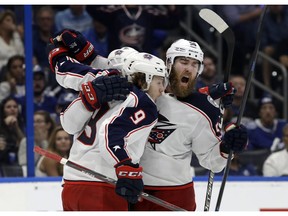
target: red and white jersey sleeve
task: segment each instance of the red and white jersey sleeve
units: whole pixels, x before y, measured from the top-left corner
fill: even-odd
[[[57,82],[63,87],[66,88],[72,89],[76,91],[80,91],[81,85],[83,83],[94,80],[97,74],[103,70],[108,68],[108,61],[105,57],[97,56],[90,66],[85,65],[80,63],[76,60],[72,58],[67,56],[64,60],[58,62],[55,68],[55,73]]]
[[[60,113],[60,121],[63,128],[66,132],[73,135],[79,133],[77,132],[82,131],[87,122],[91,117],[93,113],[87,110],[82,102],[81,97],[77,97],[63,112]],[[94,111],[97,112],[98,110]]]

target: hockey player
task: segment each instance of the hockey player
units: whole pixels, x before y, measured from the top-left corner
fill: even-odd
[[[245,147],[247,143],[247,132],[245,126],[236,127],[232,123],[226,128],[226,132],[221,138],[221,133],[220,110],[218,104],[208,95],[196,92],[192,92],[198,76],[203,70],[203,52],[196,42],[180,39],[173,43],[167,51],[167,68],[170,73],[169,78],[169,88],[171,92],[158,98],[156,104],[159,111],[158,122],[152,130],[149,138],[149,142],[141,159],[140,164],[143,168],[143,178],[145,185],[145,192],[185,209],[192,211],[196,210],[195,195],[190,164],[192,154],[192,150],[197,157],[201,166],[215,172],[219,172],[225,167],[228,153],[231,149],[236,153],[242,151]],[[134,205],[132,209],[136,210],[145,211],[168,210],[162,207],[145,200]],[[220,86],[216,85],[207,89],[211,96],[217,92],[221,91]],[[231,96],[231,92],[226,92],[223,88],[223,95]],[[232,92],[232,86],[227,86]]]
[[[96,75],[97,78],[81,85],[81,96],[72,103],[61,116],[61,124],[66,131],[74,135],[74,142],[70,152],[69,160],[74,161],[86,167],[111,178],[117,179],[116,188],[106,183],[82,173],[69,167],[64,167],[62,201],[64,210],[76,210],[80,211],[89,210],[128,210],[128,202],[133,203],[137,202],[140,194],[143,190],[142,169],[139,165],[139,161],[142,154],[150,132],[157,121],[157,110],[155,101],[164,91],[168,81],[168,76],[165,64],[162,60],[148,53],[136,53],[125,61],[122,70],[128,77],[134,85],[132,90],[124,102],[113,101],[99,105],[95,99],[99,94],[99,79],[103,79],[107,76],[100,76]],[[83,71],[81,72],[96,74],[95,69],[79,63],[77,69]],[[73,64],[62,60],[56,63],[55,69],[59,71],[63,71],[62,67],[67,68],[67,64]],[[74,69],[71,65],[70,69]]]
[[[207,88],[206,91],[212,97],[195,92],[191,94],[196,79],[203,69],[203,54],[197,43],[191,42],[184,40],[179,40],[173,44],[167,53],[167,62],[169,66],[172,95],[170,94],[159,98],[157,104],[160,110],[159,122],[150,136],[150,144],[145,151],[143,159],[143,166],[148,167],[145,171],[145,183],[151,194],[159,197],[188,210],[195,210],[196,206],[190,164],[192,151],[194,151],[200,161],[201,165],[215,172],[221,171],[226,163],[225,154],[232,150],[235,152],[241,151],[244,147],[247,140],[246,129],[242,127],[227,132],[223,137],[221,142],[220,132],[222,126],[219,117],[220,113],[219,108],[213,99],[222,97],[226,98],[227,105],[231,104],[232,93],[232,86],[226,83]],[[154,204],[144,201],[135,205],[134,210],[167,210]],[[156,174],[153,179],[153,174]]]

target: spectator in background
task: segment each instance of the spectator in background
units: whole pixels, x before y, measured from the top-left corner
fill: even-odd
[[[275,152],[274,152],[268,157],[264,163],[263,168],[263,175],[266,176],[274,177],[283,176],[288,176],[288,124],[286,124],[283,128],[283,134],[282,138],[285,145],[285,148],[279,151]]]
[[[47,92],[45,91],[47,86],[46,76],[45,73],[39,65],[35,65],[33,69],[33,80],[34,100],[34,111],[40,110],[44,110],[50,113],[51,115],[55,115],[56,110],[57,100],[55,97],[49,96]],[[24,96],[20,98],[19,99],[19,103],[21,104],[23,112],[24,114],[26,111],[26,107],[25,96]]]
[[[279,56],[276,56],[277,52],[276,52],[278,44],[284,39],[288,37],[288,7],[283,5],[269,5],[267,13],[263,22],[263,31],[261,40],[261,44],[263,52],[270,57],[278,60]],[[273,69],[271,63],[265,59],[263,59],[263,65],[262,63],[263,73],[263,81],[265,86],[272,87],[279,87],[274,84],[274,86],[271,79],[272,69]]]
[[[15,55],[11,57],[10,57],[8,61],[6,69],[7,71],[5,74],[5,78],[2,80],[4,81],[0,83],[0,102],[5,98],[9,96],[10,95],[12,95],[17,98],[25,95],[25,61],[23,56],[21,55]]]
[[[233,31],[235,36],[235,46],[233,58],[232,68],[231,72],[234,74],[243,74],[243,71],[245,71],[245,65],[248,65],[247,59],[247,55],[251,54],[255,48],[256,34],[257,29],[258,25],[258,20],[260,16],[263,8],[259,5],[222,5],[217,7],[217,10]],[[223,58],[225,60],[225,54]]]
[[[36,64],[40,65],[45,72],[47,72],[49,85],[54,86],[55,86],[57,82],[56,82],[54,74],[50,72],[50,69],[48,61],[48,56],[47,52],[45,52],[47,44],[49,43],[49,39],[52,38],[55,31],[54,18],[55,16],[53,8],[50,6],[42,6],[38,8],[37,8],[35,12],[35,24],[33,27],[33,54],[36,61]]]
[[[246,85],[246,81],[244,77],[241,75],[232,75],[229,80],[233,85],[236,90],[237,90],[234,96],[232,104],[228,109],[225,109],[224,117],[224,124],[228,123],[229,122],[236,122],[238,117],[243,98]],[[249,122],[253,121],[258,117],[257,110],[257,105],[252,101],[248,98],[246,102],[244,111],[243,116],[241,119],[241,123],[245,125],[246,126]]]
[[[141,52],[153,53],[158,47],[153,47],[154,30],[159,29],[166,30],[176,28],[179,26],[179,16],[176,7],[172,5],[167,6],[167,11],[161,10],[156,8],[156,5],[152,8],[139,5],[114,5],[112,6],[103,6],[89,7],[89,12],[93,18],[98,20],[105,24],[108,30],[108,42],[109,48],[108,52],[122,47],[127,46],[131,47]]]
[[[84,31],[83,34],[88,41],[93,44],[93,45],[96,51],[97,49],[98,54],[104,57],[108,57],[109,52],[108,51],[108,40],[107,27],[96,19],[93,19],[93,26],[87,30]]]
[[[19,146],[21,140],[24,136],[25,129],[24,128],[24,124],[21,113],[20,114],[19,106],[16,100],[12,97],[7,97],[1,102],[0,119],[1,123],[0,128],[0,135],[1,139],[0,144],[0,163],[9,164],[18,164],[17,154]]]
[[[61,126],[57,126],[53,131],[49,139],[49,144],[47,150],[53,153],[55,153],[59,155],[64,158],[68,158],[69,156],[70,149],[72,145],[72,138]],[[37,164],[36,170],[35,173],[36,176],[63,176],[63,165],[56,161],[52,159],[41,156]]]
[[[15,15],[13,11],[7,10],[3,10],[5,11],[0,12],[0,48],[1,46],[0,53],[0,73],[2,73],[3,65],[4,67],[7,63],[8,59],[12,56],[17,54],[24,55],[24,46],[20,36],[16,29],[15,19]]]
[[[82,33],[92,27],[92,23],[93,21],[90,15],[87,13],[85,5],[70,5],[67,9],[60,11],[56,12],[55,19],[56,31],[60,31],[66,28],[71,29],[73,29]]]
[[[39,146],[44,149],[47,149],[48,145],[48,141],[51,136],[52,132],[53,131],[55,127],[55,123],[48,112],[41,110],[34,112],[34,144],[35,146]],[[21,141],[19,146],[18,155],[19,165],[21,165],[23,170],[23,175],[27,177],[27,150],[26,152],[27,145],[27,141],[25,136]],[[40,157],[38,154],[34,154],[35,167]]]
[[[239,157],[239,155],[235,154],[233,160],[231,160],[231,163],[229,172],[229,176],[253,176],[258,175],[257,171],[253,164],[250,163],[246,164],[242,163]],[[223,176],[224,172],[224,170],[220,171],[222,172],[216,173],[214,175]]]
[[[205,55],[203,61],[204,67],[203,71],[197,80],[197,84],[196,87],[197,89],[200,88],[207,86],[209,86],[220,82],[220,77],[219,79],[220,73],[217,73],[216,69],[215,58],[211,57],[213,56]]]
[[[260,98],[258,112],[259,110],[259,119],[255,119],[255,121],[247,124],[248,134],[249,138],[248,147],[249,150],[254,150],[265,149],[270,150],[271,147],[275,138],[282,138],[282,130],[287,121],[277,118],[277,112],[272,98],[266,97],[261,99]]]

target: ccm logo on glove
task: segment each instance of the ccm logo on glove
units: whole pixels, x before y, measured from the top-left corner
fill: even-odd
[[[142,179],[142,174],[143,168],[141,167],[136,168],[126,165],[121,166],[116,168],[116,173],[118,178],[122,178],[137,179]]]
[[[85,92],[88,97],[90,102],[92,102],[96,100],[96,98],[94,96],[88,83],[85,83],[81,86],[85,89],[82,90],[85,91]]]
[[[88,48],[84,53],[84,58],[88,57],[91,53],[92,52],[94,51],[94,47],[93,44],[90,43],[89,47]]]
[[[119,171],[118,176],[119,177],[135,177],[133,178],[140,176],[142,176],[142,172],[131,172],[123,171]]]

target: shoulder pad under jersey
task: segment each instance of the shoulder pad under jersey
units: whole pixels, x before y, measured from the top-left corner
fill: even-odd
[[[213,124],[214,125],[219,121],[219,117],[221,114],[218,103],[215,102],[209,95],[203,94],[196,92],[194,92],[188,96],[184,98],[179,99],[179,100],[190,104],[196,107],[206,114],[209,117]]]

